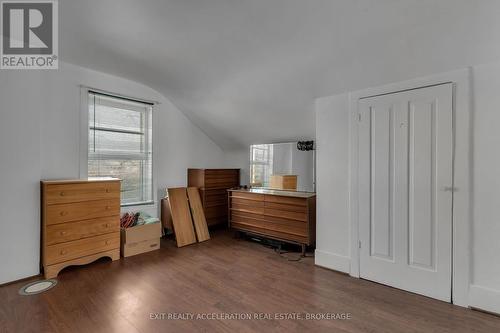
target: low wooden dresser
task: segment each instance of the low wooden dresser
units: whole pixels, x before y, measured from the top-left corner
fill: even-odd
[[[227,189],[240,186],[240,169],[188,169],[188,187],[198,187],[200,192],[201,199],[208,226],[211,226],[219,224],[227,224],[228,218],[227,195]]]
[[[82,180],[41,181],[42,215],[42,264],[46,278],[52,278],[57,276],[59,271],[68,266],[87,264],[101,257],[109,257],[113,260],[120,259],[120,180],[113,178],[91,178]]]
[[[229,190],[229,195],[230,227],[233,229],[270,238],[292,243],[301,244],[303,254],[306,246],[315,245],[316,219],[316,193],[283,191],[266,189],[235,189]]]

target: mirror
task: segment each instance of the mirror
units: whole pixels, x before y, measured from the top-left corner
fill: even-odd
[[[315,152],[313,148],[313,141],[297,143],[299,142],[250,145],[250,185],[253,187],[258,187],[282,190],[313,192],[315,191]]]

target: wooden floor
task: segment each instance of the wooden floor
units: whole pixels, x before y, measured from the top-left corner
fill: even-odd
[[[64,270],[59,276],[57,286],[48,292],[32,296],[19,296],[16,291],[27,282],[0,287],[0,332],[243,332],[368,332],[500,332],[500,318],[358,279],[314,266],[312,257],[298,262],[288,261],[270,249],[254,243],[233,238],[228,232],[218,231],[207,242],[177,249],[171,240],[162,240],[161,250],[113,262],[102,260],[86,266]],[[173,313],[211,314],[258,313],[273,317],[277,313],[300,313],[304,318],[307,313],[350,313],[351,320],[285,320],[275,319],[249,320],[184,320],[150,319],[162,313]]]

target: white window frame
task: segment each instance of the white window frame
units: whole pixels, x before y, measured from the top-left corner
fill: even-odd
[[[121,207],[125,209],[132,207],[137,207],[152,208],[156,207],[157,198],[156,191],[156,184],[154,156],[154,136],[153,121],[155,106],[159,103],[139,98],[125,96],[121,94],[108,92],[103,90],[82,86],[81,85],[80,94],[81,111],[80,114],[80,148],[79,146],[80,163],[79,170],[80,178],[88,178],[89,147],[89,113],[88,109],[89,101],[89,93],[95,93],[117,98],[134,101],[147,104],[151,104],[151,124],[146,123],[146,128],[151,128],[151,133],[146,130],[145,136],[152,135],[151,146],[146,148],[152,153],[151,160],[151,193],[152,191],[151,201],[125,204],[121,203]],[[125,155],[115,154],[101,154],[100,158],[109,158],[114,159],[118,158],[122,159],[126,159],[132,155],[130,154]],[[149,138],[146,136],[146,142],[149,142]],[[148,117],[145,117],[147,122],[149,121]]]

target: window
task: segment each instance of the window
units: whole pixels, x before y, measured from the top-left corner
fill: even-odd
[[[88,96],[89,128],[88,143],[88,177],[114,177],[122,179],[121,194],[121,202],[122,206],[153,204],[152,153],[152,104],[117,97],[89,91]]]
[[[269,179],[273,169],[273,144],[262,144],[260,145],[250,145],[250,181],[252,186],[263,187],[269,187]]]

